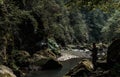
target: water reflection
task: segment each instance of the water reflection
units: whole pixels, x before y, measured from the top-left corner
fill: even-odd
[[[79,59],[72,59],[68,60],[64,62],[62,62],[63,66],[63,68],[61,69],[51,70],[37,71],[38,72],[34,71],[36,72],[32,72],[26,77],[62,77],[73,67],[81,60]]]

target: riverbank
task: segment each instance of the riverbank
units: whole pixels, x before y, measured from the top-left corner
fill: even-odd
[[[72,68],[81,61],[82,58],[91,58],[89,56],[91,55],[82,50],[77,50],[79,51],[73,50],[61,50],[60,53],[61,51],[61,56],[57,58],[57,61],[61,62],[61,63],[63,67],[60,69],[49,70],[45,70],[33,71],[28,74],[27,77],[62,77]]]
[[[26,77],[62,77],[72,68],[77,64],[78,64],[78,62],[82,59],[78,58],[73,58],[63,61],[61,61],[61,63],[63,67],[61,69],[47,70],[33,71],[32,70],[29,74],[28,73]]]

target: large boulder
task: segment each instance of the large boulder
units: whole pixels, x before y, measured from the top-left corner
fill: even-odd
[[[55,54],[48,48],[41,50],[36,52],[35,54],[41,55],[46,57],[55,58],[56,58],[56,54]]]
[[[39,69],[54,69],[62,67],[62,65],[57,61],[53,58],[48,56],[46,56],[42,54],[39,52],[40,53],[35,53],[33,56],[33,66],[37,66],[39,71]]]
[[[87,77],[85,76],[89,77],[88,74],[88,73],[92,72],[94,68],[93,69],[93,65],[91,61],[87,59],[83,59],[81,62],[80,61],[78,65],[77,65],[66,74],[66,76],[77,77]]]
[[[0,65],[0,77],[16,77],[10,68],[7,67],[3,65]]]
[[[40,66],[44,65],[49,59],[49,58],[42,55],[38,53],[35,53],[32,58],[33,62],[32,60],[33,65]]]
[[[109,67],[114,66],[115,63],[119,63],[120,65],[120,39],[116,39],[118,40],[113,41],[111,45],[108,47],[107,56],[107,61],[109,65],[112,65]]]

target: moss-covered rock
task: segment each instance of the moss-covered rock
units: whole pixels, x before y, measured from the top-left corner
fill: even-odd
[[[33,56],[32,60],[34,61],[32,61],[33,65],[40,66],[44,65],[44,64],[50,59],[38,53],[35,53]]]
[[[0,77],[16,77],[10,68],[7,67],[3,65],[0,65]]]
[[[78,65],[77,65],[66,74],[66,76],[79,77],[83,77],[87,76],[88,77],[87,74],[88,74],[93,70],[93,66],[92,62],[86,59],[84,60],[82,60],[81,63],[80,61]]]
[[[55,58],[56,58],[56,54],[55,54],[50,50],[52,49],[47,48],[46,49],[38,51],[34,54],[39,55],[41,55],[46,57]]]
[[[44,52],[38,52],[40,53],[35,53],[33,56],[33,63],[34,65],[42,67],[42,69],[53,69],[58,68],[63,66],[59,63],[59,62],[55,60],[55,57],[51,57],[48,52],[47,54]]]

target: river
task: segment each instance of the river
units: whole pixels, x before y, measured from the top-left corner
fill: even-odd
[[[68,51],[62,51],[62,53],[69,53],[70,55],[76,55],[76,56],[79,56],[77,58],[72,58],[67,60],[69,60],[61,61],[62,64],[64,66],[61,69],[56,69],[56,70],[32,71],[32,72],[30,72],[27,76],[27,77],[63,77],[70,69],[73,68],[77,63],[80,62],[81,59],[81,57],[85,57],[86,56],[86,53],[83,53],[81,51],[76,52],[76,51],[70,51],[68,52]],[[88,54],[88,53],[87,53]],[[82,56],[81,56],[82,55]],[[88,56],[88,55],[87,55]],[[79,57],[79,58],[78,58]]]
[[[71,59],[61,62],[63,66],[61,69],[52,70],[38,71],[31,72],[27,77],[62,77],[73,67],[81,60],[78,58],[74,58],[72,59]]]

